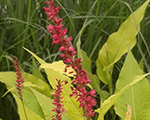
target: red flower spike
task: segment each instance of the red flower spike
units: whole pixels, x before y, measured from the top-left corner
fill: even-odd
[[[93,116],[94,116],[95,112],[93,111],[92,107],[96,105],[96,100],[92,98],[95,97],[96,91],[94,90],[92,90],[88,93],[87,93],[85,88],[87,85],[87,84],[91,82],[90,78],[91,77],[87,76],[87,72],[85,70],[81,69],[82,65],[81,64],[81,58],[77,59],[75,59],[75,58],[77,51],[75,51],[74,47],[71,47],[72,36],[66,39],[67,30],[66,28],[62,28],[63,24],[60,23],[62,23],[62,19],[59,18],[61,17],[57,17],[57,15],[59,12],[60,7],[56,8],[56,6],[54,6],[54,2],[51,0],[48,1],[46,3],[49,5],[48,8],[44,8],[45,11],[49,18],[49,20],[52,19],[53,25],[47,27],[49,32],[53,34],[52,36],[53,40],[53,44],[60,44],[61,46],[59,49],[60,52],[62,52],[64,53],[59,56],[62,57],[64,59],[64,63],[67,63],[70,68],[70,66],[75,70],[76,74],[75,75],[74,74],[75,78],[72,82],[72,84],[76,84],[76,88],[72,88],[71,86],[72,94],[69,96],[73,96],[73,95],[78,98],[79,103],[80,101],[80,106],[78,106],[83,108],[83,117],[84,115],[87,119],[88,120]],[[67,72],[67,68],[69,67],[66,67],[64,71]],[[54,26],[54,30],[53,28],[52,26]],[[72,73],[71,71],[70,74]],[[61,98],[60,96],[59,98]]]
[[[74,47],[69,47],[69,51],[74,52],[75,51]]]
[[[72,37],[70,37],[65,41],[69,43],[71,40],[72,42]]]
[[[58,32],[62,30],[62,26],[64,25],[59,25],[57,26],[56,27],[56,32]]]
[[[61,116],[63,113],[64,115],[65,109],[61,107],[63,107],[63,103],[62,105],[63,101],[60,100],[64,97],[61,96],[62,90],[62,88],[63,84],[62,86],[63,81],[56,79],[57,81],[57,85],[56,86],[57,88],[53,90],[55,91],[54,98],[55,96],[53,103],[55,105],[55,109],[54,107],[52,111],[56,113],[56,114],[52,116],[53,119],[51,120],[61,120],[62,119]]]
[[[64,59],[64,63],[70,63],[72,60],[68,58],[65,60]]]
[[[17,92],[19,95],[19,97],[22,101],[22,91],[23,87],[24,79],[21,72],[19,65],[19,62],[15,59],[12,57],[11,56],[13,63],[14,61],[14,68],[16,69],[16,73],[17,77],[16,75],[17,80],[15,81],[18,82],[14,85],[16,85],[16,89],[19,91]]]
[[[64,51],[65,49],[64,45],[63,47],[62,45],[59,49],[60,52]]]
[[[52,33],[55,29],[56,28],[52,25],[48,25],[47,28],[50,33]]]
[[[62,58],[66,56],[65,54],[61,54],[60,57],[62,57]]]
[[[54,19],[54,22],[58,27],[60,24],[63,20],[59,18],[61,17],[56,18],[58,19]]]

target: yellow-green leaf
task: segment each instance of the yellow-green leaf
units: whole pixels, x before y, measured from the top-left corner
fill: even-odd
[[[53,88],[56,88],[56,83],[57,85],[56,79],[67,80],[68,82],[68,84],[64,85],[63,88],[63,95],[65,103],[64,105],[65,109],[70,117],[74,120],[84,120],[83,116],[82,118],[83,113],[81,108],[79,108],[79,102],[77,102],[77,98],[71,97],[69,96],[71,93],[72,92],[70,88],[71,84],[71,79],[65,75],[61,74],[60,75],[60,70],[59,72],[53,68],[44,68],[45,71],[48,77],[49,82]],[[39,61],[41,65],[47,63],[41,59],[40,58],[30,51],[26,49],[29,53],[30,53]]]
[[[51,96],[50,90],[48,85],[46,83],[32,75],[27,73],[23,73],[24,81],[25,81],[23,85],[24,85],[23,91],[22,95],[23,93],[23,99],[25,106],[28,110],[29,111],[31,111],[31,116],[34,112],[34,114],[42,119],[46,118],[45,117],[43,113],[41,108],[40,108],[39,104],[32,91],[29,89],[30,87],[49,97]],[[6,86],[8,90],[9,91],[13,94],[16,99],[16,100],[19,99],[19,95],[17,94],[18,90],[17,90],[15,85],[16,83],[16,73],[14,72],[0,72],[0,81],[6,84]],[[20,101],[17,101],[17,105],[18,104],[20,104]],[[21,108],[19,109],[22,111]],[[17,96],[18,98],[16,98]],[[20,113],[22,114],[24,113]]]
[[[97,73],[100,80],[106,84],[108,84],[111,80],[111,75],[113,67],[113,66],[121,57],[124,54],[128,51],[128,48],[132,49],[135,46],[136,42],[136,36],[138,33],[140,29],[140,23],[142,20],[143,19],[145,10],[149,2],[149,0],[147,0],[143,5],[127,18],[127,20],[123,23],[121,25],[118,31],[109,36],[108,40],[107,41],[103,46],[99,53],[98,58],[96,63],[97,65]]]
[[[26,87],[31,87],[40,92],[44,94],[49,97],[51,97],[51,93],[49,85],[42,80],[36,77],[35,76],[24,72],[23,74],[25,81],[24,85],[26,85]]]
[[[150,89],[148,81],[145,77],[144,79],[133,86],[132,86],[121,95],[117,100],[114,106],[115,111],[118,116],[123,119],[125,118],[126,110],[126,104],[130,105],[132,109],[132,113],[131,120],[150,120]],[[143,71],[140,68],[138,64],[134,58],[131,52],[129,52],[126,59],[123,67],[120,73],[119,78],[116,84],[116,88],[115,92],[116,94],[123,88],[127,85],[134,82],[133,79],[134,81],[135,76],[139,75],[141,75],[135,78],[140,79],[142,78],[139,78],[143,75]]]
[[[26,120],[25,114],[21,100],[17,97],[19,96],[16,96],[14,93],[13,96],[14,96],[18,106],[18,111],[20,116],[20,120]],[[28,120],[45,120],[43,119],[32,111],[28,108],[25,106],[25,112],[26,110]]]
[[[26,107],[31,111],[38,115],[40,117],[44,119],[45,119],[45,117],[41,108],[37,100],[37,99],[32,91],[28,88],[24,88],[22,91],[23,95],[22,99],[23,97],[23,102],[25,106]],[[19,95],[16,93],[14,94],[18,96],[19,99]],[[19,104],[18,101],[17,104]]]
[[[110,109],[113,104],[114,106],[114,104],[117,100],[124,92],[126,90],[130,87],[131,89],[131,85],[132,87],[135,83],[136,84],[148,75],[150,74],[149,72],[148,74],[136,76],[133,81],[133,82],[130,83],[124,87],[118,92],[111,96],[101,104],[100,108],[96,110],[95,111],[99,113],[99,115],[98,120],[104,120],[104,116],[109,109]],[[125,104],[124,106],[126,106]]]
[[[48,68],[50,68],[54,70],[59,72],[61,74],[68,75],[66,76],[74,77],[75,72],[74,71],[71,67],[67,68],[67,72],[63,72],[65,71],[66,64],[64,64],[62,60],[61,60],[57,62],[49,63],[41,64],[39,68],[45,68],[43,69]],[[73,72],[72,71],[74,72],[70,74],[69,72]]]
[[[42,94],[35,90],[31,88],[31,89],[36,97],[42,109],[45,116],[45,119],[48,120],[52,120],[52,115],[53,115],[56,113],[52,111],[55,106],[51,103],[53,103],[53,100]],[[62,119],[65,120],[71,120],[70,116],[67,114],[67,112],[65,112],[65,114],[62,115]]]
[[[65,80],[63,81],[67,80],[69,82],[65,85],[64,85],[62,90],[63,92],[63,98],[64,96],[63,100],[65,104],[64,105],[65,110],[66,110],[70,117],[74,120],[74,119],[78,119],[83,120],[82,116],[83,114],[82,110],[83,109],[79,108],[79,102],[77,102],[77,98],[71,97],[69,96],[72,92],[70,88],[71,85],[72,87],[70,78],[66,76],[59,73],[60,72],[54,71],[55,70],[48,68],[44,68],[47,70],[45,70],[48,77],[48,79],[53,88],[57,88],[56,87],[57,82],[56,79]]]
[[[139,63],[139,66],[141,70],[145,70],[144,69],[143,59],[141,59]]]
[[[39,69],[36,68],[36,64],[35,59],[36,58],[32,57],[32,63],[34,67],[32,70],[32,74],[38,78],[44,81],[45,81],[45,80]]]
[[[45,95],[50,96],[50,94],[51,94],[49,90],[49,86],[44,82],[40,79],[39,79],[36,77],[30,74],[23,72],[22,74],[24,78],[25,83],[24,81],[23,85],[26,87],[32,87],[37,90],[43,93],[45,93]],[[16,81],[15,82],[16,78],[16,73],[14,72],[0,72],[0,81],[6,84],[8,91],[14,92],[18,91],[15,89],[16,85],[15,87]]]

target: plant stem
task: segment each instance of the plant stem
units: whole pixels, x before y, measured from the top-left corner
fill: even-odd
[[[113,89],[112,80],[112,75],[111,73],[111,78],[109,84],[108,83],[109,88],[109,92],[112,97],[113,93]],[[112,116],[112,120],[115,120],[114,113],[113,109],[114,109],[113,105],[110,109],[110,112]]]
[[[112,80],[111,80],[108,85],[109,89],[109,92],[111,96],[113,94],[112,85]]]
[[[26,120],[28,120],[27,114],[25,108],[23,101],[22,99],[21,101],[23,108],[25,115]]]

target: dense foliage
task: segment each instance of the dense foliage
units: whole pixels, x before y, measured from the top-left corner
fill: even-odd
[[[143,0],[139,1],[117,0],[107,0],[103,1],[97,0],[55,0],[55,4],[61,7],[59,15],[63,20],[64,27],[68,29],[67,35],[65,35],[65,39],[69,39],[70,35],[73,38],[71,46],[74,46],[70,49],[73,53],[77,48],[77,53],[76,57],[82,61],[82,68],[86,71],[88,76],[91,76],[90,80],[92,81],[86,89],[90,92],[90,90],[95,89],[97,93],[95,99],[98,104],[94,107],[96,114],[92,119],[103,119],[105,114],[105,119],[125,119],[129,120],[138,118],[139,119],[146,118],[144,119],[149,120],[148,116],[150,112],[149,107],[150,99],[149,82],[149,77],[143,78],[149,74],[142,75],[150,71],[149,62],[150,55],[149,48],[149,4]],[[0,74],[0,112],[0,118],[8,120],[19,119],[19,114],[21,119],[26,119],[26,113],[29,119],[51,119],[52,114],[53,93],[52,93],[56,86],[58,80],[63,79],[68,80],[67,84],[63,86],[63,99],[65,103],[64,106],[66,113],[61,117],[67,120],[84,119],[82,116],[82,110],[78,109],[79,103],[76,103],[75,99],[68,96],[71,92],[70,88],[71,82],[74,78],[74,71],[70,68],[69,73],[64,73],[66,66],[61,60],[59,56],[64,49],[59,46],[53,45],[53,41],[50,37],[52,32],[49,33],[46,28],[47,25],[52,24],[52,22],[48,23],[47,19],[48,19],[42,7],[46,5],[44,0],[19,1],[17,0],[1,0],[0,3],[0,55],[0,68],[2,72]],[[14,70],[11,56],[17,57],[23,72],[24,81],[23,98],[24,103],[23,106],[15,89],[15,72],[7,72]],[[26,109],[25,116],[22,108]],[[71,114],[73,110],[76,115]],[[35,57],[31,58],[31,53]],[[36,58],[37,62],[33,59]]]

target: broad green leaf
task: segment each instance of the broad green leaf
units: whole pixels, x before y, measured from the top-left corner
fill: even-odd
[[[74,77],[75,72],[74,71],[71,67],[67,68],[67,72],[63,72],[65,71],[66,63],[65,65],[61,59],[60,61],[56,62],[51,63],[53,64],[49,63],[41,64],[39,68],[50,68],[54,70],[59,72],[61,74],[68,75],[66,76]],[[69,72],[71,72],[72,71],[74,72],[70,74]]]
[[[23,98],[22,96],[24,104],[28,109],[36,114],[40,117],[44,119],[45,119],[44,113],[43,112],[37,100],[37,99],[32,91],[28,88],[24,88],[22,91],[23,95]],[[15,94],[18,96],[18,95],[16,92]]]
[[[63,94],[65,95],[63,95],[65,103],[64,105],[65,109],[70,117],[74,120],[79,120],[77,119],[84,120],[82,117],[83,114],[81,108],[79,108],[79,103],[77,102],[77,98],[71,97],[69,96],[71,93],[72,92],[70,88],[71,84],[71,82],[70,78],[64,75],[60,74],[61,73],[57,71],[56,72],[54,68],[44,68],[45,71],[48,77],[49,82],[53,88],[55,88],[57,83],[56,80],[56,79],[67,80],[68,82],[68,84],[64,85],[63,90]],[[41,65],[47,63],[41,59],[33,53],[30,51],[26,49],[26,50],[34,56],[38,61],[38,63],[39,61]]]
[[[26,120],[25,113],[23,107],[22,101],[20,100],[16,94],[13,94],[13,96],[14,96],[18,106],[18,111],[20,116],[20,120]],[[27,107],[25,105],[25,112],[26,110],[28,120],[45,120],[43,119],[32,111]]]
[[[64,71],[63,68],[65,68],[65,63],[64,65],[62,61],[58,62],[55,62],[51,64],[47,63],[40,58],[32,52],[25,48],[24,49],[26,50],[33,56],[36,58],[41,65],[40,64],[40,69],[43,68],[44,68],[45,71],[48,77],[48,78],[49,81],[52,87],[55,88],[55,87],[57,83],[56,79],[61,79],[61,76],[63,78],[64,76],[64,79],[69,79],[70,80],[68,76],[67,78],[64,74],[63,76]],[[57,72],[53,74],[52,72],[51,74],[51,71],[54,72],[52,71]],[[49,77],[50,77],[54,77],[51,79]],[[62,65],[64,66],[59,66]],[[58,68],[60,69],[57,69]]]
[[[121,57],[121,56],[127,52],[128,52],[128,48],[132,49],[135,46],[136,42],[136,36],[138,33],[140,29],[140,23],[142,20],[143,19],[145,10],[149,2],[149,0],[147,0],[143,5],[127,18],[125,22],[121,24],[121,25],[118,31],[109,36],[108,40],[107,41],[103,46],[99,53],[98,58],[96,64],[97,62],[97,73],[100,80],[106,84],[108,84],[110,81],[111,83],[111,75],[113,67],[113,66]]]
[[[132,109],[130,105],[126,104],[127,108],[126,115],[125,114],[125,119],[123,120],[131,120],[131,117]]]
[[[78,58],[81,58],[82,64],[81,62],[82,68],[83,69],[87,72],[88,77],[89,76],[92,76],[91,71],[91,61],[87,56],[86,52],[85,52],[81,49],[80,48],[80,39],[79,39],[76,45],[77,45],[77,52]],[[91,87],[89,88],[93,89],[91,85],[91,83],[86,86]],[[94,81],[98,80],[96,79],[89,79]],[[98,86],[100,85],[98,84],[97,84]],[[98,82],[100,83],[99,80]],[[93,77],[94,78],[94,75]],[[96,75],[95,77],[96,78]]]
[[[54,105],[52,104],[53,102],[53,100],[46,96],[31,88],[31,89],[36,97],[42,109],[45,116],[45,119],[47,120],[51,120],[52,119],[52,115],[56,114],[54,113],[56,112],[52,112]],[[65,114],[62,115],[62,119],[65,120],[71,120],[71,119],[67,113],[66,111]]]
[[[35,119],[40,120],[44,119],[49,120],[53,114],[52,111],[53,107],[52,103],[52,99],[50,99],[47,93],[50,93],[46,91],[50,91],[49,87],[41,80],[32,75],[25,73],[23,73],[24,79],[25,80],[23,92],[23,99],[25,107],[25,108],[27,111],[27,115],[31,120],[35,118]],[[24,120],[25,120],[24,112],[22,108],[22,104],[18,96],[17,91],[15,88],[15,84],[16,76],[15,72],[2,72],[4,73],[0,73],[0,80],[5,83],[8,89],[8,90],[13,88],[15,89],[9,91],[12,92],[16,100],[19,107],[18,107],[21,119]],[[70,118],[68,114],[66,113],[63,118],[65,119],[63,120],[67,120],[67,118]],[[10,78],[7,77],[9,76]]]
[[[43,76],[39,70],[39,69],[34,68],[36,67],[36,64],[35,59],[36,58],[32,57],[32,63],[34,67],[32,70],[32,74],[38,78],[44,81],[45,81],[44,77]]]
[[[51,118],[53,114],[52,115],[52,110],[54,106],[52,104],[52,99],[51,99],[44,95],[31,88],[31,90],[34,94],[37,99],[38,102],[41,107],[42,110],[44,114],[46,120],[50,120],[53,118]]]
[[[78,58],[81,58],[82,64],[81,62],[82,66],[82,67],[86,72],[91,73],[91,61],[87,56],[86,52],[84,52],[81,48],[80,51],[78,55]]]
[[[46,96],[31,88],[32,91],[37,99],[38,102],[41,107],[43,112],[45,116],[45,119],[47,120],[51,120],[52,118],[52,114],[53,116],[52,110],[54,106],[52,104],[53,100]]]
[[[86,52],[83,51],[80,47],[80,36],[76,44],[77,48],[77,54],[78,58],[81,58],[82,64],[81,62],[82,67],[87,73],[91,73],[91,64],[92,64],[90,59],[88,57],[86,53]]]
[[[67,84],[63,86],[63,98],[64,96],[63,100],[65,104],[64,103],[64,107],[70,117],[74,120],[74,119],[78,119],[83,120],[82,118],[83,112],[82,114],[82,110],[83,109],[79,108],[79,103],[77,102],[77,98],[71,97],[69,96],[72,92],[70,88],[72,85],[71,86],[71,82],[70,78],[61,74],[57,71],[52,70],[54,69],[46,68],[48,69],[44,68],[47,70],[45,70],[48,77],[49,82],[54,89],[56,88],[57,81],[55,80],[58,79],[63,80],[67,80],[68,82]]]
[[[42,80],[30,74],[24,72],[23,74],[25,81],[25,83],[23,83],[27,86],[25,87],[30,87],[30,86],[41,93],[47,95],[45,96],[51,97],[51,93],[49,85]]]
[[[71,97],[69,96],[72,92],[70,88],[72,86],[71,81],[67,81],[69,82],[67,84],[63,86],[63,96],[64,98],[63,99],[65,103],[64,105],[65,109],[69,115],[72,119],[73,120],[84,120],[83,115],[82,109],[80,108],[79,107],[79,102],[77,102],[77,98],[73,97],[75,96]]]
[[[99,115],[98,120],[104,120],[104,116],[107,111],[112,107],[113,104],[114,106],[115,101],[116,103],[118,98],[119,100],[119,98],[124,92],[126,90],[130,87],[130,88],[135,84],[136,84],[148,75],[150,74],[150,73],[143,75],[135,76],[134,81],[130,83],[124,87],[117,93],[116,93],[113,95],[112,95],[106,100],[102,103],[99,109],[95,110],[95,111],[99,113]],[[126,105],[125,103],[124,107]]]
[[[132,113],[131,120],[150,120],[150,89],[149,84],[146,78],[144,78],[144,79],[133,86],[132,86],[122,94],[116,102],[114,106],[116,113],[117,114],[123,119],[125,118],[126,110],[126,104],[130,105],[132,109]],[[143,73],[133,56],[131,52],[129,52],[126,59],[123,67],[120,73],[119,78],[116,84],[116,88],[115,92],[117,95],[119,91],[127,85],[133,82],[134,78],[138,75],[142,75]]]
[[[141,59],[140,63],[139,61],[139,66],[141,70],[144,70],[143,59]]]
[[[43,94],[44,94],[49,97],[50,97],[50,91],[49,87],[46,83],[32,75],[31,74],[23,73],[24,81],[25,81],[23,85],[24,85],[23,94],[23,99],[25,104],[30,110],[31,111],[35,113],[42,118],[44,118],[42,111],[38,103],[37,102],[36,97],[35,99],[33,92],[32,94],[32,90],[31,92],[29,88],[30,87],[42,93]],[[16,73],[14,72],[1,72],[0,75],[0,81],[6,84],[8,91],[9,91],[14,94],[16,94],[16,96],[18,96],[17,91],[16,87],[15,89],[16,80],[15,82],[16,78]]]
[[[47,69],[51,68],[55,70],[56,71],[57,71],[62,74],[66,74],[66,75],[74,77],[73,74],[71,74],[67,73],[74,70],[72,68],[68,68],[68,72],[66,73],[64,72],[65,68],[66,65],[62,62],[64,61],[55,62],[51,64],[49,63],[47,63],[32,52],[25,48],[24,49],[30,53],[30,54],[36,58],[41,65],[40,68],[44,68],[46,71],[47,73]]]

